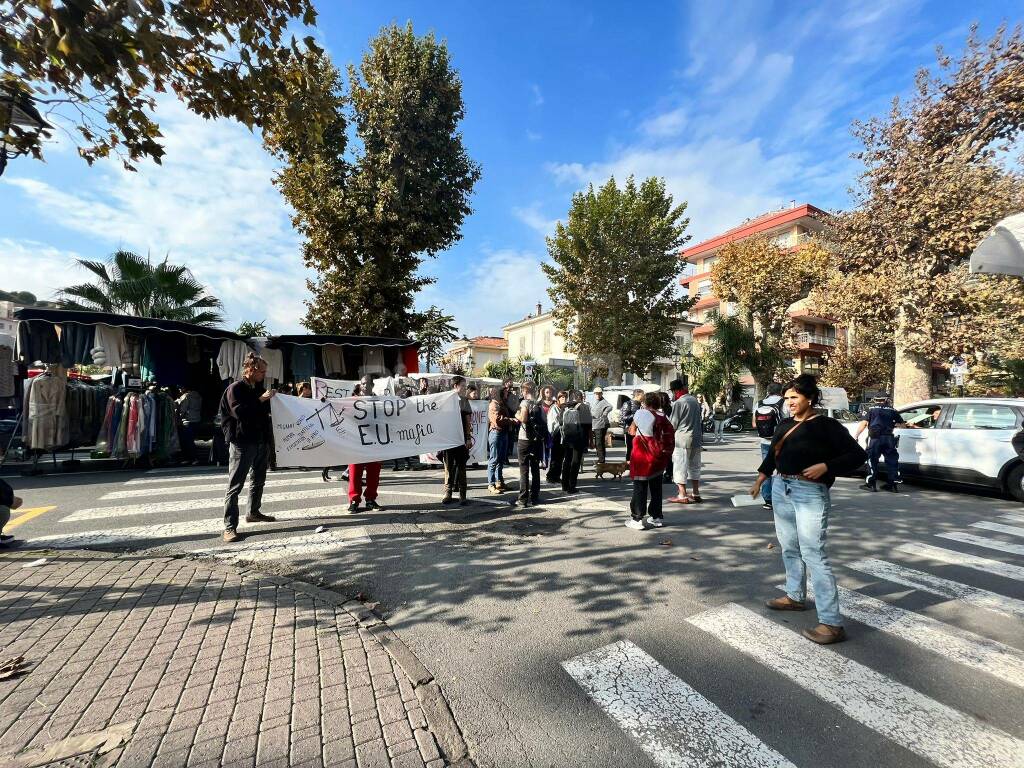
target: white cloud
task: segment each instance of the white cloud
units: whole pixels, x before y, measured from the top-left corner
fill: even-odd
[[[76,282],[85,282],[72,279],[71,275],[75,274],[75,259],[82,257],[77,253],[59,250],[41,242],[8,238],[0,238],[0,261],[3,265],[3,270],[0,276],[0,288],[11,291],[28,291],[36,295],[39,300],[52,300],[56,290]]]
[[[531,84],[531,91],[533,95],[533,105],[538,107],[544,105],[544,97],[541,89],[539,85],[535,84]]]
[[[102,258],[117,247],[133,250],[186,265],[225,303],[228,327],[243,320],[267,318],[274,332],[297,332],[307,292],[304,283],[306,271],[301,262],[300,241],[292,229],[287,206],[271,182],[275,164],[262,147],[259,137],[233,121],[207,121],[187,111],[178,101],[163,98],[158,108],[166,152],[162,166],[142,162],[137,173],[125,171],[117,160],[97,163],[88,174],[86,186],[66,187],[37,178],[21,178],[5,180],[35,205],[40,216],[57,226],[88,236],[99,252],[89,251],[88,258]],[[44,293],[48,293],[79,277],[77,273],[57,275]]]
[[[653,138],[663,138],[676,136],[681,133],[687,124],[687,110],[683,107],[679,107],[646,120],[641,124],[640,129],[643,133]]]
[[[557,219],[549,219],[542,214],[540,210],[540,204],[536,202],[527,207],[514,207],[512,211],[514,216],[543,237],[547,237],[553,234]]]
[[[533,131],[528,129],[526,132],[526,136],[529,141],[534,142],[542,140],[543,136],[541,133]]]
[[[483,253],[468,264],[464,278],[460,280],[449,279],[426,287],[418,297],[417,306],[423,309],[434,303],[455,317],[455,324],[460,333],[471,337],[478,335],[501,335],[502,326],[519,319],[534,311],[538,302],[546,308],[550,306],[547,290],[549,283],[541,268],[541,258],[537,253],[511,249]]]

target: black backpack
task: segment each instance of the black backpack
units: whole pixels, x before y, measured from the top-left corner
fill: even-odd
[[[783,419],[781,409],[777,404],[768,404],[762,402],[755,411],[755,423],[758,434],[762,439],[771,439],[774,435],[777,428]],[[771,409],[767,412],[761,412],[764,407]]]
[[[566,406],[562,411],[560,418],[561,423],[563,442],[580,442],[583,438],[583,431],[579,412],[576,406]]]
[[[543,412],[543,409],[539,403],[534,403],[527,411],[526,420],[523,425],[528,441],[533,442],[538,442],[547,438],[548,434],[546,419]]]

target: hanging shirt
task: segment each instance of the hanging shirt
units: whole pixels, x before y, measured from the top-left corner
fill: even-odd
[[[15,394],[15,382],[14,377],[15,365],[13,359],[13,351],[12,347],[5,345],[0,345],[0,397],[13,397]]]
[[[291,367],[292,373],[296,382],[310,379],[316,375],[314,355],[315,357],[316,347],[309,345],[297,345],[293,347],[291,359]]]
[[[94,326],[82,325],[74,323],[65,323],[60,326],[61,363],[64,367],[69,368],[78,364],[88,364],[92,362],[91,350],[95,347],[94,338]]]
[[[217,358],[217,363],[221,379],[230,380],[236,380],[241,377],[242,365],[247,355],[251,350],[244,342],[236,340],[224,340],[221,345]]]
[[[377,347],[365,347],[363,350],[363,365],[359,375],[376,374],[381,375],[385,373],[384,357],[382,348]]]
[[[127,356],[127,346],[123,328],[103,324],[99,324],[94,327],[94,347],[90,350],[94,364],[109,367],[121,367]]]
[[[322,361],[326,375],[331,378],[342,378],[346,371],[343,350],[341,346],[335,345],[325,345],[321,347]]]
[[[50,322],[38,320],[20,321],[18,327],[18,356],[31,366],[34,362],[52,363],[58,363],[60,359],[60,345],[54,325]]]
[[[277,349],[264,348],[262,351],[262,356],[267,363],[267,369],[265,379],[267,386],[272,388],[278,383],[284,381],[284,368],[283,355],[281,350]]]

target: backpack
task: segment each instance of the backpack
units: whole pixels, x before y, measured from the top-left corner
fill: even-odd
[[[780,407],[776,404],[768,404],[762,402],[755,411],[755,421],[756,429],[760,438],[768,440],[772,439],[778,426],[783,419]],[[766,412],[762,409],[768,409]]]
[[[538,442],[547,438],[548,434],[546,419],[544,415],[542,406],[538,403],[535,403],[527,409],[527,416],[523,426],[529,442]]]
[[[563,441],[572,442],[579,442],[583,440],[583,430],[577,406],[566,407],[561,411],[560,419],[562,430]]]
[[[656,414],[654,430],[654,438],[657,446],[659,465],[666,466],[671,459],[675,448],[675,430],[669,420],[663,414]]]

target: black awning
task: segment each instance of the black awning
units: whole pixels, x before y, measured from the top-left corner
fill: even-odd
[[[335,345],[361,347],[418,347],[420,343],[404,338],[346,335],[280,335],[269,337],[266,346],[270,348],[276,348],[280,345]]]
[[[243,337],[233,332],[217,328],[198,325],[181,321],[130,316],[99,312],[30,307],[24,307],[14,311],[14,318],[23,321],[44,321],[59,325],[67,323],[83,325],[96,325],[100,324],[146,331],[174,332],[192,336],[223,340],[235,340],[244,341]]]

